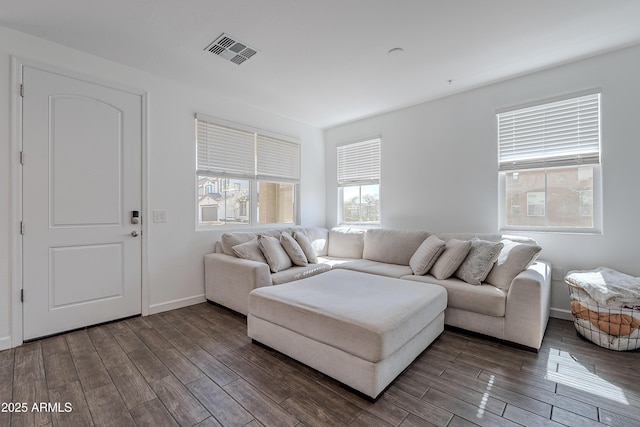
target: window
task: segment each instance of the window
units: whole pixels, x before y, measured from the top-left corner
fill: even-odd
[[[375,139],[337,147],[337,154],[338,183],[340,203],[340,210],[339,215],[341,223],[356,223],[360,224],[373,223],[380,223],[380,175],[381,153],[381,139]]]
[[[281,137],[266,135],[238,125],[227,125],[198,114],[196,121],[197,166],[196,171],[198,186],[197,192],[198,218],[198,225],[247,225],[297,222],[297,198],[300,170],[300,144]]]
[[[295,216],[294,208],[295,204],[295,186],[292,184],[261,181],[258,184],[258,223],[262,224],[279,223],[293,223]]]
[[[500,224],[502,229],[526,229],[530,230],[598,232],[601,224],[599,209],[601,197],[601,188],[599,184],[600,162],[600,93],[592,93],[575,97],[519,109],[497,113],[498,127],[500,191]]]

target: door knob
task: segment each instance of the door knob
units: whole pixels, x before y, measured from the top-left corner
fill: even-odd
[[[133,237],[137,237],[139,234],[136,230],[132,230],[134,231],[131,231],[130,235]]]

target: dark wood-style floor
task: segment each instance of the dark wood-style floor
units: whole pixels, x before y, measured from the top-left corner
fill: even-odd
[[[572,322],[551,319],[541,351],[537,354],[517,349],[462,332],[448,330],[402,374],[376,403],[372,403],[343,388],[337,382],[278,353],[251,343],[246,336],[246,319],[217,306],[201,304],[170,312],[108,324],[37,341],[0,353],[0,402],[28,403],[28,412],[0,412],[0,426],[103,426],[194,426],[281,426],[313,425],[330,426],[465,426],[552,425],[589,426],[593,425],[640,426],[640,352],[621,353],[602,349],[577,337]],[[32,411],[33,402],[50,404],[49,411]],[[72,412],[64,412],[66,403],[71,403]]]

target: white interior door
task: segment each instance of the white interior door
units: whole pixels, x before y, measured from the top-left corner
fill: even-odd
[[[140,211],[141,202],[142,98],[138,95],[34,68],[23,66],[24,96],[22,106],[24,163],[23,168],[23,339],[30,339],[141,313],[141,224],[132,224],[132,211]]]

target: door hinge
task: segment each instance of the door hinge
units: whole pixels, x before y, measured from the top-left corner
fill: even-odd
[[[24,165],[24,157],[25,159],[24,152],[22,151],[20,151],[19,157],[19,161],[21,165]]]
[[[20,298],[21,302],[24,302],[24,291],[25,290],[21,289],[20,294]]]
[[[20,234],[24,234],[25,230],[25,227],[24,222],[21,221],[20,224]]]
[[[24,97],[24,85],[22,82],[20,85],[20,90],[19,90],[21,98],[22,97]]]

